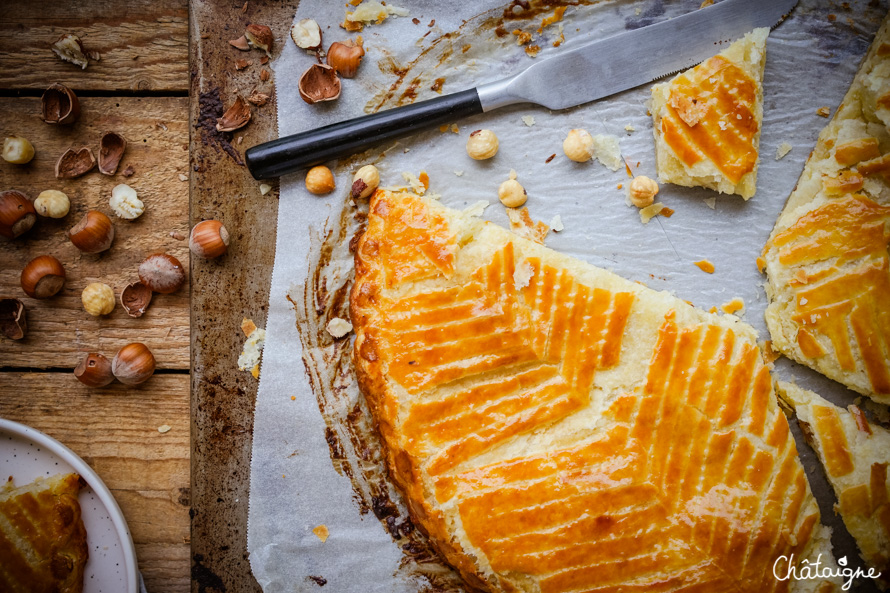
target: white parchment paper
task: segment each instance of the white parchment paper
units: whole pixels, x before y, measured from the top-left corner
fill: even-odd
[[[374,150],[383,185],[402,185],[401,172],[429,172],[431,187],[445,205],[461,209],[482,199],[492,202],[483,217],[508,227],[504,209],[497,200],[497,188],[513,168],[530,196],[527,205],[534,219],[548,222],[558,213],[566,229],[548,236],[546,245],[657,289],[668,290],[706,310],[740,296],[747,306],[741,316],[768,339],[763,317],[766,299],[755,261],[826,120],[816,114],[818,108],[838,106],[887,8],[850,0],[848,9],[827,0],[802,0],[789,19],[770,34],[764,83],[764,115],[757,194],[749,201],[704,190],[663,185],[657,199],[676,211],[670,219],[658,217],[644,226],[617,186],[630,182],[623,168],[615,173],[597,162],[575,163],[564,157],[560,146],[571,128],[618,136],[623,154],[639,174],[655,177],[652,125],[646,109],[649,84],[599,102],[556,113],[533,105],[514,106],[458,123],[459,134],[435,130]],[[403,553],[374,516],[358,512],[349,480],[335,471],[324,432],[325,425],[303,369],[300,341],[287,291],[306,280],[312,236],[343,208],[353,169],[334,165],[338,190],[321,199],[306,192],[302,173],[282,177],[275,263],[254,428],[248,542],[252,570],[265,592],[317,590],[321,576],[331,591],[421,591],[425,584],[399,571]],[[339,101],[309,106],[298,97],[297,80],[314,59],[289,40],[273,65],[277,81],[279,130],[282,136],[361,115],[373,97],[383,97],[397,80],[393,65],[418,64],[407,78],[419,75],[418,100],[437,96],[430,88],[435,78],[444,77],[443,92],[454,92],[515,73],[533,63],[511,34],[499,40],[483,22],[501,13],[505,2],[444,3],[421,0],[401,0],[411,15],[366,27],[362,34],[367,52],[357,79],[345,80]],[[542,60],[568,47],[697,9],[701,0],[612,2],[568,8],[562,23],[566,43],[554,49],[559,27],[553,24],[534,36]],[[294,19],[313,18],[322,26],[325,45],[353,36],[337,26],[344,18],[343,2],[302,0]],[[850,403],[856,396],[813,372],[782,359],[776,363],[776,377],[796,380],[838,402]],[[501,147],[494,160],[476,162],[463,149],[470,131],[484,127],[496,131]],[[814,485],[826,520],[833,520],[825,487]],[[706,258],[714,263],[716,272],[707,275],[692,263]],[[812,455],[801,447],[808,473],[819,478]],[[323,544],[311,529],[326,524],[331,536]],[[781,160],[775,160],[777,147],[786,141],[794,148]],[[383,107],[391,107],[409,85],[406,79]],[[533,116],[534,126],[525,125],[521,116]],[[713,210],[704,200],[717,197]]]

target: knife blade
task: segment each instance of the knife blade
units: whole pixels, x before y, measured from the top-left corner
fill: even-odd
[[[536,63],[515,76],[456,93],[364,116],[281,138],[252,147],[245,152],[245,162],[255,179],[276,177],[313,165],[354,154],[381,142],[410,135],[422,130],[517,103],[535,103],[551,109],[563,109],[607,97],[690,67],[718,53],[724,45],[759,27],[773,27],[780,23],[799,0],[724,0],[716,4],[654,24],[625,32],[566,51]]]

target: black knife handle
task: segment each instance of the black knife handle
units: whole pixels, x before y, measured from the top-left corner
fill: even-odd
[[[456,121],[462,118],[483,113],[483,109],[475,88],[345,121],[271,141],[249,148],[244,155],[249,170],[255,179],[266,179],[283,175],[299,169],[354,154],[384,141],[413,134],[423,129]]]

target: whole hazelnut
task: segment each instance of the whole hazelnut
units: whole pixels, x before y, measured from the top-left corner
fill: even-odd
[[[96,210],[87,212],[79,222],[69,230],[69,237],[72,243],[81,251],[85,253],[98,253],[109,249],[115,236],[115,230],[109,217],[101,212]]]
[[[70,201],[67,195],[61,191],[57,190],[45,190],[38,195],[33,204],[36,211],[40,216],[51,218],[62,218],[66,216],[70,209]]]
[[[373,165],[365,165],[355,173],[351,190],[351,197],[354,199],[362,199],[367,198],[378,188],[380,180],[378,169]]]
[[[97,353],[88,353],[81,361],[74,370],[75,377],[82,383],[90,387],[103,387],[114,381],[114,375],[112,371],[112,364],[104,355]]]
[[[103,283],[95,282],[86,286],[82,293],[82,303],[86,312],[93,316],[100,316],[109,314],[113,311],[115,304],[115,296],[111,287]]]
[[[519,182],[515,179],[508,179],[499,186],[498,193],[499,198],[503,205],[510,208],[516,208],[522,206],[527,200],[527,192]]]
[[[205,220],[195,225],[190,233],[189,242],[189,247],[192,253],[198,256],[210,259],[218,257],[226,253],[229,242],[229,233],[225,227],[221,222],[214,220]]]
[[[300,48],[304,49],[315,50],[320,48],[322,39],[322,32],[317,22],[312,19],[302,19],[294,24],[291,29],[291,36],[296,45]]]
[[[628,188],[628,196],[631,203],[638,208],[643,208],[653,204],[655,195],[659,192],[659,187],[656,181],[646,176],[635,176]]]
[[[15,190],[0,191],[0,235],[9,239],[14,239],[31,229],[36,221],[36,214],[34,206],[23,193]]]
[[[110,200],[110,206],[116,215],[121,218],[128,220],[134,220],[143,214],[144,210],[144,203],[138,199],[136,191],[128,185],[124,184],[119,184],[112,189],[112,194]]]
[[[325,166],[315,166],[308,171],[305,180],[305,184],[308,191],[313,194],[317,195],[321,195],[329,193],[335,189],[335,182],[334,177],[330,169]]]
[[[469,156],[475,160],[485,160],[494,157],[498,151],[499,145],[498,139],[496,135],[492,130],[482,129],[471,132],[467,142],[466,149]]]
[[[18,136],[5,137],[2,150],[2,158],[6,161],[13,164],[25,164],[31,161],[35,155],[35,151],[32,144],[25,138]]]
[[[43,255],[35,258],[28,263],[23,270],[20,279],[23,290],[29,297],[40,299],[52,297],[60,291],[65,281],[65,271],[62,265],[54,256]]]
[[[571,129],[563,143],[563,149],[566,156],[571,160],[577,162],[585,162],[591,159],[595,151],[594,140],[590,133],[582,129]]]
[[[334,42],[328,49],[326,61],[333,68],[344,78],[353,78],[357,73],[361,60],[365,53],[362,45],[356,44],[351,38],[343,42]]]
[[[132,343],[123,347],[115,356],[112,361],[112,373],[120,382],[129,385],[137,385],[143,383],[151,377],[155,369],[155,360],[152,353],[144,343]]]
[[[141,282],[153,291],[163,294],[167,294],[175,292],[181,288],[185,281],[186,277],[184,269],[178,259],[166,253],[152,254],[140,264],[138,274]]]

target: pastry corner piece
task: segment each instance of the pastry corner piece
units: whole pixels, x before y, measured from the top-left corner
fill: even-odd
[[[739,195],[746,200],[755,195],[763,110],[762,79],[766,56],[767,27],[752,31],[717,55],[668,81],[654,86],[649,104],[655,137],[657,173],[661,182],[690,187],[705,187],[722,193]]]
[[[865,562],[886,577],[890,577],[890,485],[887,468],[890,463],[890,432],[880,426],[870,424],[860,409],[854,405],[845,410],[829,402],[813,392],[801,388],[791,383],[779,382],[777,388],[780,397],[794,408],[807,440],[816,452],[838,499],[837,509],[849,531],[856,540]],[[885,589],[890,581],[884,580],[882,584]]]
[[[416,524],[473,589],[492,592],[667,591],[828,591],[834,585],[816,580],[779,580],[791,560],[798,568],[803,560],[833,562],[827,528],[823,527],[784,414],[780,410],[752,328],[734,317],[708,314],[665,292],[657,292],[523,238],[497,226],[414,194],[378,190],[371,200],[367,228],[355,247],[356,277],[349,304],[356,333],[353,357],[359,383],[379,427],[390,475],[403,494]]]
[[[890,404],[890,257],[888,250],[890,236],[890,134],[890,20],[885,20],[839,108],[822,133],[766,244],[759,264],[767,275],[766,289],[769,302],[765,316],[774,347],[785,355],[881,403]]]
[[[12,593],[79,593],[83,591],[84,569],[88,556],[86,533],[77,496],[84,483],[78,474],[72,473],[43,478],[16,488],[11,481],[0,487],[0,591]]]

